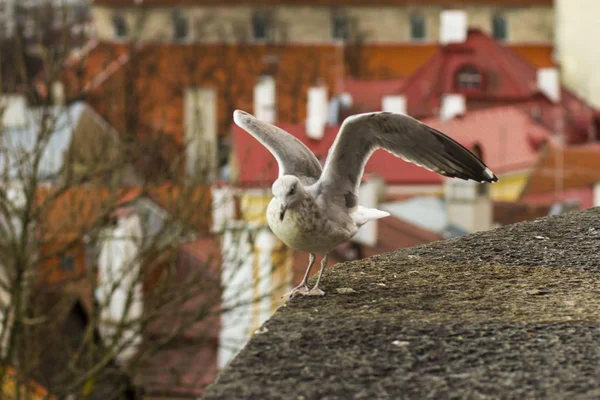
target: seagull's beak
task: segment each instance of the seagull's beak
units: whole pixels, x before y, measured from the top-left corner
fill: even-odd
[[[283,221],[287,208],[287,205],[283,204],[281,204],[280,211],[280,220]]]

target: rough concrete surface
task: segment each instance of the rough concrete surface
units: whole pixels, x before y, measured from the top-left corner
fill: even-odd
[[[321,286],[328,294],[322,298],[302,297],[293,299],[277,311],[207,391],[205,399],[600,399],[600,207],[590,210],[556,216],[377,256],[368,259],[336,265],[325,272]]]

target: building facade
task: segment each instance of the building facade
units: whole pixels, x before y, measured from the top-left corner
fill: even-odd
[[[410,1],[377,1],[373,2],[344,0],[324,2],[320,1],[285,1],[271,2],[272,6],[264,6],[263,2],[218,2],[203,0],[176,2],[183,5],[174,7],[172,1],[158,0],[136,3],[132,0],[96,0],[92,10],[97,36],[101,40],[136,38],[144,40],[173,41],[214,42],[248,40],[257,42],[296,43],[312,44],[336,41],[360,41],[366,43],[420,43],[437,42],[440,35],[440,14],[444,9],[459,7],[465,11],[472,27],[478,28],[500,40],[512,43],[549,43],[553,40],[554,12],[551,0],[511,0],[467,1],[463,2],[431,0],[422,2]]]
[[[600,54],[590,40],[600,33],[600,27],[597,23],[597,13],[600,9],[600,3],[593,0],[583,0],[576,2],[565,0],[556,0],[556,23],[555,54],[561,69],[563,82],[594,106],[600,107],[600,76],[597,72],[600,61]]]

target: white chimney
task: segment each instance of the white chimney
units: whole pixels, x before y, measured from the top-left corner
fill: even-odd
[[[559,74],[557,68],[542,68],[537,70],[537,86],[539,90],[553,102],[558,102],[560,99],[560,87]]]
[[[352,106],[353,104],[353,98],[351,94],[346,92],[339,94],[340,103],[343,108],[348,108]]]
[[[65,104],[65,89],[64,84],[60,81],[54,81],[51,85],[51,92],[53,103],[54,105],[61,106]]]
[[[322,139],[324,134],[325,126],[327,119],[328,108],[327,99],[327,88],[322,86],[312,87],[308,89],[307,108],[306,130],[309,137],[313,139]]]
[[[450,43],[461,43],[466,41],[467,35],[467,15],[465,11],[459,10],[445,10],[441,12],[440,19],[440,42],[444,45]]]
[[[594,207],[599,207],[600,205],[600,182],[596,182],[594,185],[593,191],[593,195]]]
[[[2,123],[4,127],[9,128],[23,127],[26,123],[27,104],[25,96],[12,94],[13,95],[2,95],[0,98],[0,111],[2,119]]]
[[[382,111],[387,112],[406,114],[407,105],[406,104],[406,97],[402,95],[390,95],[382,97]]]
[[[466,181],[448,178],[444,182],[444,190],[445,196],[446,212],[449,224],[459,227],[469,233],[491,229],[493,220],[493,213],[492,202],[487,191],[482,191],[482,185],[473,181]]]
[[[276,104],[275,79],[271,75],[260,76],[257,83],[254,88],[254,115],[259,119],[271,123],[275,123],[276,117]]]
[[[458,94],[447,94],[442,96],[441,108],[440,113],[440,117],[442,121],[447,121],[459,115],[463,115],[466,111],[466,101],[464,95]]]

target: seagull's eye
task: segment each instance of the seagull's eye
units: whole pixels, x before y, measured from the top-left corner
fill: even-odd
[[[289,192],[290,195],[294,195],[296,190],[296,189],[295,185],[294,188],[293,186]]]

